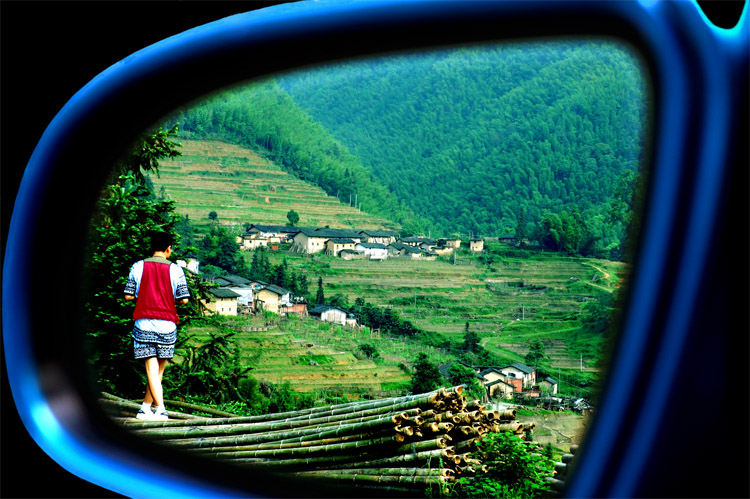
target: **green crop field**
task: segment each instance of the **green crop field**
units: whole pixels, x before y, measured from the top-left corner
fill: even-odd
[[[585,345],[571,345],[571,340],[581,328],[580,321],[584,304],[618,288],[628,269],[621,262],[565,257],[551,253],[530,252],[532,259],[517,256],[496,258],[490,266],[482,265],[474,255],[461,254],[454,265],[452,259],[429,261],[394,259],[383,261],[348,261],[325,255],[306,256],[284,253],[288,263],[307,275],[311,283],[322,277],[326,296],[341,294],[349,304],[360,297],[369,303],[396,309],[404,319],[410,320],[421,329],[438,332],[457,344],[462,341],[466,326],[481,336],[484,347],[511,360],[521,360],[527,351],[529,340],[540,339],[546,344],[554,368],[580,368],[582,349],[590,354],[583,359],[583,369],[596,370],[602,345],[597,342],[593,351]],[[488,252],[502,252],[504,245],[497,243],[488,245]],[[272,255],[280,261],[282,254]]]
[[[289,382],[295,391],[355,394],[368,394],[372,396],[393,396],[403,393],[407,389],[410,377],[399,365],[407,362],[420,345],[388,342],[380,347],[381,358],[375,361],[354,356],[358,345],[376,340],[370,331],[322,324],[312,319],[300,319],[234,318],[226,317],[225,324],[237,331],[232,339],[233,344],[239,351],[241,366],[253,368],[249,374],[259,380],[280,384]],[[199,344],[208,338],[208,334],[216,332],[212,327],[186,327],[181,333],[192,337],[192,342]]]

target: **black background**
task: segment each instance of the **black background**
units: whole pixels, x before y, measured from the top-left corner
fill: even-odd
[[[4,253],[8,227],[16,192],[25,166],[45,128],[73,94],[103,70],[141,48],[191,28],[234,14],[280,2],[227,2],[181,1],[155,2],[37,2],[4,0],[0,4],[0,63],[2,120],[0,124],[2,135],[1,159],[2,247]],[[117,497],[113,493],[88,483],[67,472],[42,452],[28,435],[17,415],[3,367],[1,419],[0,497]],[[717,24],[731,27],[743,2],[706,2],[706,7]],[[739,334],[747,335],[746,313]],[[746,380],[741,380],[744,387],[743,397],[747,397]],[[711,435],[707,438],[721,438],[721,435]],[[747,475],[735,479],[747,481]]]
[[[3,254],[15,197],[26,164],[48,124],[73,95],[100,72],[129,55],[151,44],[194,27],[232,15],[281,2],[215,2],[191,1],[145,2],[64,2],[8,1],[0,2],[0,48],[2,131],[1,163],[2,237]],[[3,366],[2,393],[0,476],[0,497],[118,497],[114,493],[91,484],[66,471],[44,453],[29,436],[17,415]]]

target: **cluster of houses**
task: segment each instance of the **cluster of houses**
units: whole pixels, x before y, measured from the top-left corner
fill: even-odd
[[[283,316],[292,314],[302,316],[312,316],[322,321],[347,326],[357,326],[357,320],[353,315],[336,306],[320,304],[308,310],[306,301],[301,297],[294,296],[291,291],[282,287],[259,280],[248,279],[233,275],[224,276],[204,276],[205,280],[218,286],[208,289],[211,296],[210,300],[203,302],[207,309],[216,314],[233,316],[268,311]]]
[[[557,394],[558,388],[558,382],[550,377],[538,378],[536,369],[519,362],[500,367],[466,366],[473,369],[486,391],[487,400],[494,399],[512,398],[517,394],[521,394],[527,397],[538,397],[544,393],[552,395]],[[439,367],[439,369],[443,376],[448,377],[448,371],[452,364],[447,364]]]
[[[399,233],[385,230],[369,230],[318,228],[252,224],[247,228],[245,233],[236,238],[242,250],[252,250],[262,247],[277,249],[283,244],[291,244],[290,251],[303,254],[315,254],[322,253],[348,259],[360,259],[381,260],[397,257],[416,259],[433,260],[442,255],[450,254],[461,246],[461,240],[449,238],[434,239],[423,237],[400,237]],[[481,252],[484,248],[484,239],[470,239],[470,251]]]
[[[519,362],[498,367],[472,366],[462,363],[461,364],[474,370],[478,379],[485,390],[484,403],[494,400],[512,399],[517,403],[541,407],[551,410],[571,410],[586,415],[593,413],[594,408],[587,399],[563,396],[558,393],[558,381],[551,377],[538,373],[536,369]],[[446,364],[439,367],[440,372],[445,378],[449,378],[448,372],[452,364]]]

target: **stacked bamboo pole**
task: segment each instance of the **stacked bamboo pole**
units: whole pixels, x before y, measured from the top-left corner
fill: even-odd
[[[546,477],[546,481],[550,484],[551,490],[550,497],[557,497],[564,492],[566,484],[565,482],[575,458],[576,453],[578,449],[578,445],[570,445],[570,453],[566,453],[561,456],[561,461],[555,463],[555,477]]]
[[[199,418],[171,411],[168,421],[143,421],[133,418],[139,404],[131,406],[110,396],[102,400],[103,405],[120,414],[124,408],[130,408],[130,418],[117,418],[134,434],[198,455],[225,461],[236,465],[287,473],[325,485],[347,484],[366,489],[423,495],[427,489],[444,493],[457,478],[474,476],[487,470],[485,465],[471,457],[477,441],[490,432],[511,432],[522,437],[534,425],[517,422],[515,410],[488,410],[477,401],[467,401],[461,385],[422,394],[371,401],[364,401],[261,416]]]

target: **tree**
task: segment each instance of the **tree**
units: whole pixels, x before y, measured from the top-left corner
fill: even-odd
[[[299,215],[295,210],[291,209],[287,214],[288,223],[286,224],[289,226],[296,226],[300,219]]]
[[[473,331],[469,331],[467,326],[467,331],[465,332],[461,349],[467,352],[478,352],[480,347],[480,339],[479,334]],[[468,326],[468,321],[466,325]]]
[[[525,246],[525,241],[527,237],[527,228],[526,209],[522,206],[519,211],[517,224],[516,229],[515,237],[516,241],[520,243],[521,247]]]
[[[453,363],[448,370],[447,374],[450,384],[454,386],[461,385],[466,385],[465,393],[467,398],[472,399],[482,399],[485,393],[485,390],[478,378],[474,370],[471,368],[459,363]]]
[[[411,378],[411,391],[416,394],[429,392],[440,387],[444,381],[436,365],[430,361],[428,355],[422,352],[418,354],[413,366],[413,370]]]
[[[537,445],[532,442],[523,440],[510,432],[489,433],[477,442],[477,451],[472,453],[472,457],[487,465],[488,471],[469,478],[465,477],[459,478],[450,495],[456,495],[462,497],[487,497],[524,498],[545,497],[548,493],[550,486],[545,480],[554,474],[554,461],[539,451]]]
[[[372,360],[379,359],[381,356],[375,345],[368,343],[363,343],[358,346],[357,352],[366,358]]]
[[[324,304],[325,302],[325,297],[323,289],[323,284],[322,277],[319,277],[318,282],[318,286],[316,294],[315,303],[317,305]]]
[[[217,212],[212,210],[212,211],[209,212],[208,216],[209,220],[214,221],[218,220],[218,216]]]
[[[529,351],[524,358],[524,362],[530,366],[534,367],[539,366],[540,362],[548,358],[545,352],[544,344],[539,340],[535,340],[530,344]]]
[[[212,225],[209,232],[200,242],[198,246],[198,257],[204,265],[210,265],[218,267],[226,271],[231,274],[236,274],[245,277],[250,276],[250,269],[248,269],[240,250],[233,235],[224,227]]]

